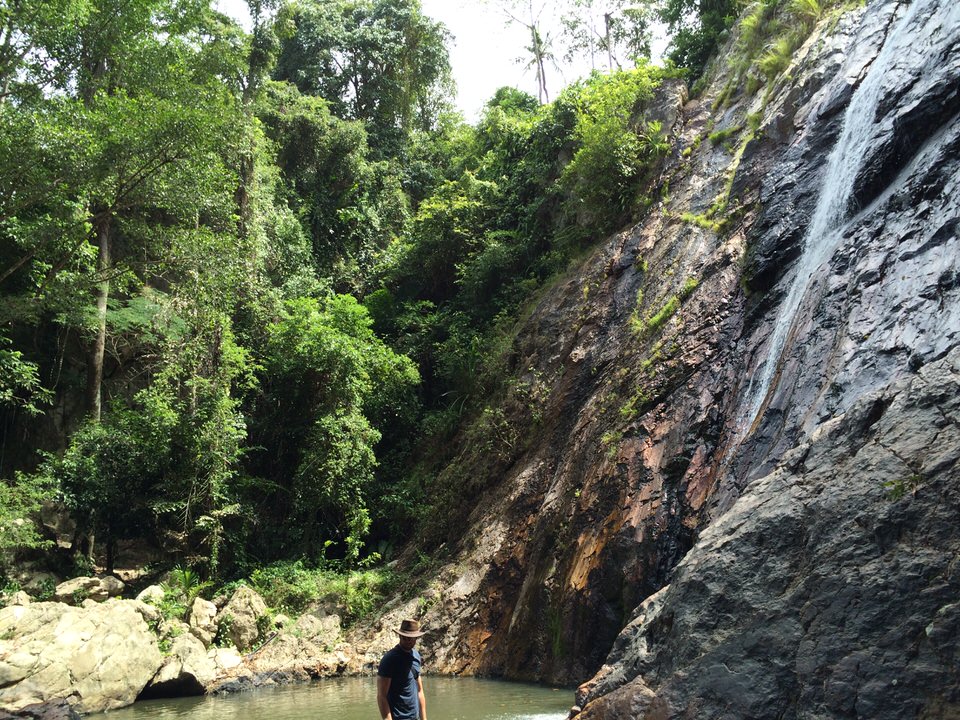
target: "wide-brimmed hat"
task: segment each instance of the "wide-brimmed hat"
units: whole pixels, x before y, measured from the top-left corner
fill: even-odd
[[[406,619],[401,622],[400,629],[396,631],[400,636],[404,637],[417,638],[423,636],[426,632],[420,630],[420,625],[418,621]]]

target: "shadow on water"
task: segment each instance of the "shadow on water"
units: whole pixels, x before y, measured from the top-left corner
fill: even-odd
[[[375,677],[324,679],[311,684],[268,688],[221,697],[197,697],[144,701],[123,709],[91,717],[103,720],[170,720],[174,718],[189,718],[193,720],[312,720],[323,718],[339,720],[370,720],[377,717]],[[564,720],[573,701],[573,691],[504,681],[424,676],[428,715],[438,720]]]

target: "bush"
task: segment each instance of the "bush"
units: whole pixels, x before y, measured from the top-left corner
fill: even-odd
[[[12,482],[0,480],[0,579],[4,576],[16,552],[34,549],[48,549],[53,543],[45,538],[41,532],[36,518],[44,499],[50,497],[53,485],[48,478],[17,473]]]
[[[271,325],[263,357],[265,395],[261,399],[254,429],[273,454],[257,457],[262,475],[275,485],[259,481],[251,490],[268,490],[258,498],[268,516],[281,516],[283,531],[278,537],[283,553],[295,547],[298,554],[319,560],[332,540],[340,557],[357,564],[370,524],[369,505],[377,460],[374,449],[383,435],[373,422],[388,426],[404,416],[405,408],[414,401],[411,391],[420,377],[409,359],[393,352],[374,335],[368,311],[351,296],[333,295],[321,300],[305,298],[287,302],[281,316]]]
[[[661,72],[645,65],[634,69],[603,76],[595,75],[579,89],[577,122],[574,135],[580,146],[564,170],[560,182],[569,199],[565,202],[568,212],[597,232],[607,232],[617,226],[635,208],[638,197],[639,182],[657,159],[669,149],[658,123],[641,123],[636,116],[644,101],[650,98],[661,79]]]
[[[277,563],[257,569],[251,576],[251,585],[259,592],[270,607],[299,613],[315,602],[333,603],[338,607],[344,623],[349,625],[374,612],[395,588],[398,578],[392,571],[383,568],[342,572],[323,567],[311,569],[306,566],[302,560]]]

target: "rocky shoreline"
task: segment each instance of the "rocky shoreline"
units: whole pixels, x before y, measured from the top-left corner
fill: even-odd
[[[271,617],[262,598],[249,587],[240,586],[222,606],[196,597],[184,621],[166,618],[157,606],[164,590],[152,585],[133,599],[119,599],[123,585],[113,578],[78,578],[69,582],[85,589],[55,592],[55,601],[34,601],[24,592],[17,593],[0,613],[0,718],[72,718],[127,706],[139,699],[229,693],[270,685],[298,683],[320,678],[372,673],[377,659],[390,643],[386,635],[360,653],[346,640],[339,615],[319,606],[309,608],[295,619],[280,615]],[[70,603],[81,595],[87,596],[77,604]]]

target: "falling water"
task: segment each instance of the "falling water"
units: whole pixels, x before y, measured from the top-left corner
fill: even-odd
[[[775,378],[800,307],[819,268],[833,255],[844,235],[843,225],[847,217],[855,181],[873,140],[874,120],[878,105],[883,96],[883,80],[901,57],[911,37],[908,29],[919,12],[933,0],[915,0],[889,34],[863,81],[852,97],[846,111],[840,136],[829,157],[816,208],[803,241],[803,250],[789,291],[779,309],[763,366],[751,379],[747,389],[746,399],[749,409],[744,428],[750,428],[758,421],[767,399],[775,388]]]

